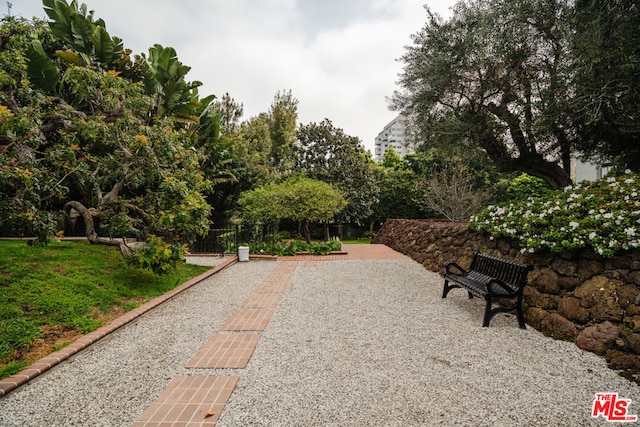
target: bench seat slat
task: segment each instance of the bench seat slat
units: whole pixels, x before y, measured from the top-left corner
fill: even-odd
[[[454,281],[468,287],[473,288],[483,295],[489,293],[487,286],[494,278],[477,272],[470,271],[468,275],[464,276],[460,276],[450,275],[446,277],[451,281]],[[515,295],[515,291],[510,292],[499,286],[495,285],[492,288],[492,292],[495,293],[505,295]]]

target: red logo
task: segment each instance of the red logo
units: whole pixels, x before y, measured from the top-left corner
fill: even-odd
[[[630,399],[626,399],[618,398],[618,393],[597,393],[596,392],[592,410],[592,417],[595,418],[602,415],[604,419],[610,422],[637,422],[637,415],[627,415],[631,401]]]

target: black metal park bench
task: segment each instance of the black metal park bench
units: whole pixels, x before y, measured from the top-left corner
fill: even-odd
[[[475,295],[485,298],[486,303],[483,323],[483,327],[488,327],[491,319],[498,313],[509,313],[515,311],[520,329],[526,329],[522,309],[523,289],[527,282],[527,275],[534,267],[529,264],[524,264],[491,256],[485,254],[475,253],[468,271],[464,269],[455,263],[449,263],[445,266],[443,297],[444,299],[452,288],[466,288],[470,299]],[[514,304],[506,306],[499,306],[492,308],[493,302],[497,300],[515,300]]]

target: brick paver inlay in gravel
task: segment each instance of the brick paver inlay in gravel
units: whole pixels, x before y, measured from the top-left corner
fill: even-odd
[[[172,381],[160,395],[131,426],[134,427],[180,426],[184,427],[214,425],[238,382],[239,376],[179,376]]]
[[[240,369],[245,368],[260,338],[260,334],[222,333],[218,333],[211,338],[196,355],[186,365],[187,368],[227,369]]]
[[[282,297],[283,293],[254,293],[247,298],[241,307],[242,308],[275,308],[279,302]]]
[[[275,309],[239,309],[233,314],[221,328],[222,331],[264,331]]]

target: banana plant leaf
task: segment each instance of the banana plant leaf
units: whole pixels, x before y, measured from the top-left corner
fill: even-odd
[[[59,82],[59,71],[55,64],[47,55],[44,50],[39,40],[34,40],[27,50],[28,67],[27,72],[29,79],[33,85],[46,91],[53,92]]]

